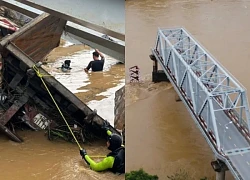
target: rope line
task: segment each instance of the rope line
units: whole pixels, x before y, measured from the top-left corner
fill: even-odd
[[[45,75],[41,74],[39,70],[35,64],[33,67],[33,68],[37,75],[41,80],[46,89],[54,103],[58,110],[61,116],[65,122],[72,135],[76,142],[80,150],[82,150],[82,148],[79,143],[71,129],[68,123],[59,107],[56,102],[53,96],[49,90],[46,84],[43,79],[44,76],[52,76],[50,75]]]

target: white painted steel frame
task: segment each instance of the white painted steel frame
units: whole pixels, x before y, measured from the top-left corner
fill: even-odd
[[[174,84],[174,88],[179,90],[178,95],[184,95],[185,104],[189,106],[188,110],[191,112],[192,117],[204,121],[203,125],[198,124],[200,129],[206,129],[202,133],[217,156],[221,159],[225,159],[225,162],[236,178],[239,179],[240,175],[234,169],[230,161],[221,156],[221,144],[217,125],[216,112],[219,111],[223,111],[230,116],[231,119],[234,123],[243,128],[244,133],[249,139],[250,118],[248,100],[246,96],[246,91],[244,87],[228,72],[196,41],[191,36],[184,28],[178,28],[174,29],[159,29],[158,32],[155,46],[152,50],[153,53],[162,66],[165,72],[170,79],[171,83]],[[233,149],[225,152],[228,156],[228,152],[233,153]],[[241,148],[247,152],[250,148]],[[209,140],[206,135],[210,134]]]
[[[207,132],[211,131],[215,135],[216,145],[220,150],[220,138],[219,138],[215,112],[218,111],[230,111],[236,118],[237,122],[249,132],[249,127],[250,117],[247,96],[246,98],[245,88],[231,75],[208,53],[194,40],[184,28],[179,28],[177,29],[159,29],[155,48],[162,58],[164,66],[168,67],[174,77],[179,88],[183,89],[187,95],[194,110],[197,116],[201,116],[204,106],[208,106],[210,114],[209,115],[211,122],[205,122],[208,124],[213,124],[211,130],[207,125]],[[200,90],[206,93],[206,97],[202,99],[198,96]],[[216,102],[219,106],[219,108],[215,108],[213,102]],[[186,87],[182,86],[185,81],[186,83]],[[241,116],[245,111],[245,117]],[[185,73],[180,73],[181,69]],[[206,116],[202,118],[206,120]],[[202,103],[197,103],[202,100]]]

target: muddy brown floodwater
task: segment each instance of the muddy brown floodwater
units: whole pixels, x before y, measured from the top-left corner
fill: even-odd
[[[109,172],[100,173],[91,171],[86,164],[81,158],[78,147],[78,145],[58,140],[54,141],[49,141],[42,131],[38,132],[28,131],[17,131],[17,134],[21,136],[25,141],[22,143],[16,143],[10,140],[2,134],[0,134],[0,180],[31,180],[35,179],[42,180],[69,180],[73,179],[78,180],[82,179],[87,180],[101,180],[105,179],[116,180],[120,180],[124,179],[124,175],[119,176]],[[108,89],[116,86],[120,83],[119,80],[124,79],[124,65],[116,64],[112,64],[110,68],[102,73],[89,73],[88,85],[79,89],[88,90],[91,92],[77,93],[77,96],[86,103],[87,102],[94,99],[97,94],[104,92]],[[59,47],[53,50],[51,54],[46,58],[49,63],[65,56],[73,55],[78,52],[84,50],[82,49],[88,50],[89,48],[83,45],[72,45],[74,46],[63,47]],[[107,155],[109,151],[107,150],[105,141],[96,141],[80,145],[85,148],[90,156],[102,156]],[[43,67],[49,71],[56,71],[56,68],[52,69],[49,65],[48,67]],[[102,159],[100,158],[92,158],[98,162]],[[99,97],[97,100],[102,99],[106,97]],[[92,59],[86,59],[87,62]],[[63,41],[60,45],[64,45]],[[83,52],[87,54],[90,52]]]
[[[213,153],[208,145],[183,104],[175,101],[175,92],[169,83],[163,83],[154,84],[150,82],[150,78],[152,70],[152,62],[149,58],[150,50],[154,45],[158,27],[165,28],[184,27],[225,67],[248,89],[250,88],[249,75],[250,53],[249,49],[250,45],[250,35],[249,37],[250,23],[249,19],[250,11],[250,2],[242,0],[235,1],[229,0],[224,1],[208,0],[126,0],[126,79],[129,78],[128,68],[138,64],[142,79],[144,79],[140,84],[130,85],[126,84],[126,147],[126,171],[143,168],[149,173],[156,174],[162,179],[167,179],[167,175],[173,174],[179,169],[185,169],[196,179],[206,176],[211,177],[215,175],[210,164],[214,157]],[[233,178],[231,174],[227,173],[226,180],[232,180]]]

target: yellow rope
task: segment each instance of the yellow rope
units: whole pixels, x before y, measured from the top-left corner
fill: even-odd
[[[67,122],[67,121],[64,116],[57,104],[52,95],[43,79],[43,76],[48,76],[50,75],[45,75],[41,74],[39,70],[36,66],[35,64],[33,67],[33,68],[36,73],[39,78],[40,76],[40,78],[42,82],[49,94],[57,108],[60,114],[64,120],[67,126],[75,140],[80,150],[82,150],[82,148],[76,138],[69,125]]]

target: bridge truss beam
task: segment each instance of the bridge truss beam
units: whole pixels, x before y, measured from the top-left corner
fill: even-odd
[[[201,45],[183,28],[178,28],[174,29],[159,29],[157,35],[155,47],[151,51],[161,65],[166,74],[178,93],[192,115],[198,122],[200,129],[217,156],[225,161],[227,165],[236,178],[240,177],[239,173],[235,170],[232,163],[228,157],[230,153],[235,155],[233,146],[229,142],[225,148],[223,128],[224,126],[227,130],[227,125],[234,124],[237,129],[235,136],[239,136],[244,137],[241,144],[242,146],[236,151],[249,153],[250,131],[250,118],[248,101],[245,88],[220,64]]]

